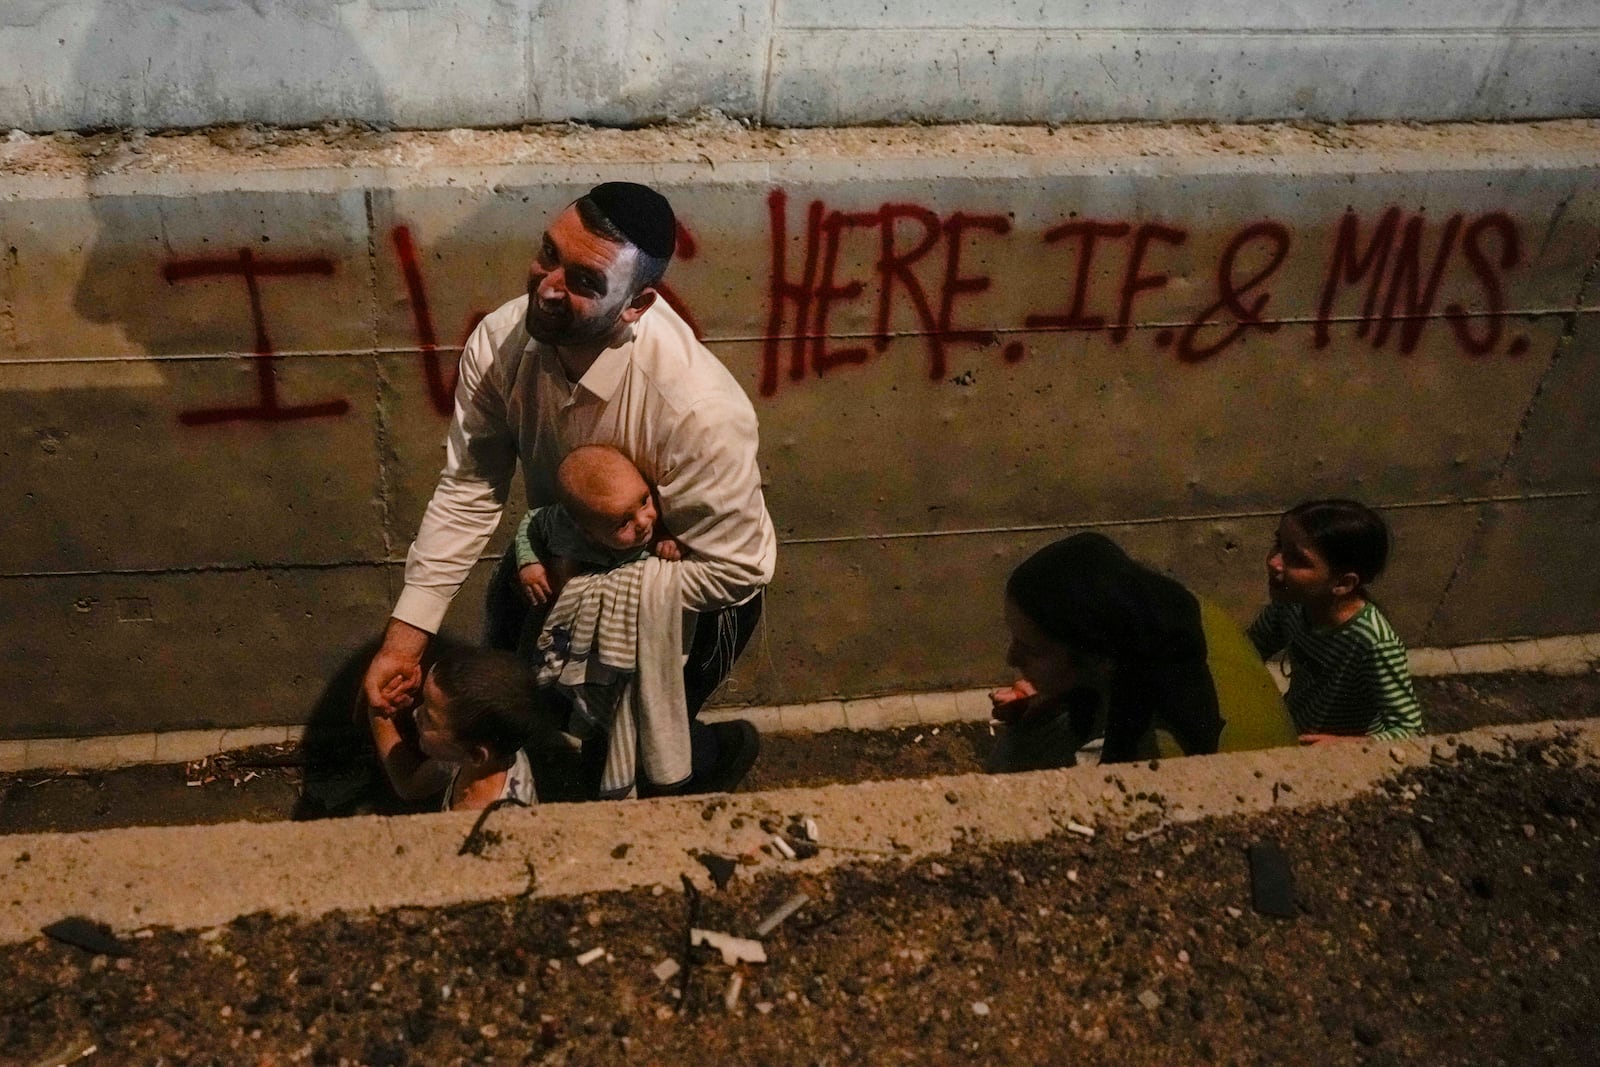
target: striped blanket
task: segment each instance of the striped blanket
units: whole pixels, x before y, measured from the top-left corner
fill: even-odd
[[[688,718],[682,676],[683,612],[677,567],[653,556],[606,572],[576,576],[568,582],[547,617],[535,645],[538,684],[555,688],[569,699],[573,709],[568,731],[580,737],[608,734],[606,762],[601,784],[602,798],[634,797],[641,771],[649,782],[665,788],[685,781],[691,773]]]

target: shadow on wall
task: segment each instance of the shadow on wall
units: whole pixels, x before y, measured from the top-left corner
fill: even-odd
[[[73,76],[85,97],[108,97],[119,103],[107,113],[164,115],[173,111],[161,102],[174,94],[189,92],[202,99],[192,107],[210,123],[314,124],[352,114],[372,115],[375,124],[387,123],[390,113],[380,76],[341,17],[348,0],[296,0],[291,5],[242,0],[109,0],[98,5],[83,37]],[[116,169],[120,157],[113,151],[94,163],[87,190],[98,225],[74,301],[74,310],[89,321],[121,325],[129,340],[155,355],[175,332],[162,320],[163,306],[129,279],[166,256],[207,252],[217,256],[236,252],[231,246],[180,248],[173,244],[191,233],[198,243],[206,240],[205,227],[182,223],[181,214],[195,214],[186,198],[174,201],[169,212],[161,197],[135,203],[132,216],[122,201],[102,201],[103,178]],[[231,96],[230,81],[248,82],[254,75],[254,58],[267,43],[293,41],[305,91],[322,85],[323,115],[275,115],[250,110],[251,92]],[[271,151],[260,135],[245,130],[230,133],[218,144],[244,151]],[[221,211],[201,223],[228,223],[240,231],[251,223]],[[150,274],[152,288],[161,274]]]
[[[302,370],[252,353],[302,347],[284,312],[326,287],[328,217],[337,211],[365,220],[360,191],[275,217],[260,194],[117,196],[114,176],[141,152],[136,134],[92,161],[86,189],[89,223],[69,313],[80,325],[40,339],[41,354],[54,359],[50,389],[3,399],[36,425],[57,427],[64,445],[32,475],[53,537],[33,566],[85,572],[71,584],[89,594],[118,583],[148,599],[147,626],[76,626],[58,640],[61,661],[127,653],[127,684],[109,708],[88,712],[77,686],[57,694],[68,706],[47,711],[61,724],[107,715],[113,732],[179,726],[152,716],[200,717],[200,700],[219,706],[221,725],[292,722],[309,713],[313,737],[331,717],[326,704],[371,651],[349,649],[382,625],[392,589],[372,499],[382,453],[375,426],[348,411],[372,380],[368,360],[316,360]],[[82,30],[73,76],[85,97],[116,100],[121,113],[160,115],[186,111],[236,121],[316,121],[348,114],[387,116],[384,85],[343,19],[352,6],[342,0],[166,0],[106,0],[73,15]],[[327,114],[294,116],[247,113],[262,48],[290,44]],[[219,144],[246,152],[271,152],[266,135],[244,127],[213,136]],[[282,277],[285,256],[310,277]],[[367,289],[366,273],[351,269],[350,282]],[[332,674],[314,706],[307,694]],[[72,489],[94,484],[92,503]],[[196,94],[186,106],[171,97]]]

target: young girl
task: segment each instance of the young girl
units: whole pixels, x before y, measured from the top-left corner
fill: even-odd
[[[1367,737],[1389,740],[1413,736],[1424,731],[1420,707],[1415,697],[1405,648],[1365,588],[1384,570],[1391,540],[1385,523],[1374,511],[1354,501],[1333,499],[1304,502],[1282,515],[1267,563],[1269,603],[1250,626],[1247,634],[1264,659],[1285,650],[1290,684],[1285,699],[1304,743],[1312,744],[1340,738]]]
[[[424,678],[420,701],[411,713],[416,730],[404,732],[397,716],[387,716],[369,708],[369,718],[380,761],[396,793],[404,800],[420,800],[442,793],[444,810],[479,810],[505,798],[527,805],[535,802],[534,783],[528,759],[522,748],[534,734],[536,690],[530,670],[513,653],[479,649],[455,649],[443,653]]]
[[[1295,744],[1295,731],[1272,679],[1238,627],[1227,615],[1174,580],[1137,563],[1110,539],[1085,531],[1042,548],[1013,571],[1005,589],[1005,617],[1011,640],[1006,661],[1021,675],[1018,684],[992,694],[995,715],[1004,725],[987,767],[996,773],[1073,765],[1075,751],[1093,737],[1104,736],[1101,763],[1115,763],[1158,756],[1248,750]]]

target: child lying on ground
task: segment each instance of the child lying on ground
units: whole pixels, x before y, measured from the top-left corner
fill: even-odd
[[[684,548],[659,525],[654,492],[631,461],[620,450],[608,445],[585,445],[575,449],[563,460],[557,471],[557,491],[560,503],[530,510],[518,527],[516,542],[520,582],[533,605],[541,607],[554,603],[566,582],[577,573],[609,570],[652,554],[667,560],[681,560]]]
[[[1364,737],[1391,740],[1423,733],[1422,713],[1413,690],[1406,649],[1366,589],[1386,565],[1391,540],[1385,522],[1369,508],[1350,500],[1315,500],[1298,505],[1282,516],[1267,563],[1269,603],[1246,632],[1264,659],[1285,649],[1290,686],[1284,698],[1304,744],[1313,744],[1341,738]]]
[[[419,703],[410,711],[388,717],[368,707],[368,715],[380,762],[395,792],[404,800],[420,800],[443,793],[443,810],[480,810],[503,798],[529,806],[536,802],[533,777],[524,748],[536,732],[536,691],[531,670],[510,652],[470,648],[445,651],[425,676]],[[415,729],[405,729],[411,724],[396,720],[411,715]]]

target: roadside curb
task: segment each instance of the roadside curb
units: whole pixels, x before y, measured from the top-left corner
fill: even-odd
[[[1001,776],[967,775],[743,794],[507,809],[493,814],[482,854],[459,854],[475,816],[470,813],[188,827],[134,828],[87,833],[14,835],[0,838],[0,868],[6,872],[6,892],[0,896],[0,944],[27,941],[55,919],[81,915],[125,932],[146,927],[207,928],[256,912],[308,918],[334,912],[461,904],[520,895],[561,896],[659,886],[677,892],[681,875],[709,886],[707,871],[693,857],[706,852],[747,858],[742,877],[811,874],[860,859],[909,859],[947,852],[962,844],[1033,840],[1072,826],[1100,838],[1211,817],[1334,804],[1371,790],[1406,767],[1453,760],[1460,744],[1493,751],[1512,740],[1568,737],[1582,762],[1600,763],[1600,720],[1483,729],[1392,744],[1352,743],[1337,748],[1279,749],[1109,767],[1087,767]],[[761,822],[807,820],[819,827],[820,854],[804,861],[782,858]]]
[[[140,764],[186,762],[241,748],[298,741],[303,729],[298,726],[262,726],[226,729],[159,732],[79,738],[0,740],[0,772],[51,769],[101,770]],[[989,688],[765,706],[725,706],[709,709],[700,717],[707,722],[746,719],[764,733],[824,732],[838,729],[873,730],[961,721],[987,721],[990,717]],[[1409,651],[1410,667],[1415,677],[1525,672],[1567,675],[1585,674],[1600,664],[1600,633],[1596,633]],[[1281,691],[1288,684],[1277,662],[1268,665]]]

